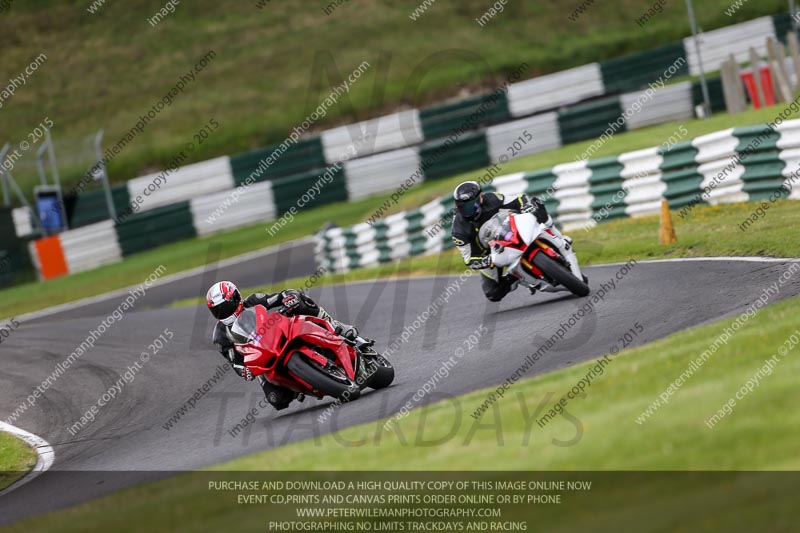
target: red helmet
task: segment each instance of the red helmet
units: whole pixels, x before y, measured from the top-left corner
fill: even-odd
[[[207,292],[207,305],[212,315],[226,326],[232,325],[243,309],[243,304],[241,295],[236,285],[228,281],[223,281],[214,284]]]

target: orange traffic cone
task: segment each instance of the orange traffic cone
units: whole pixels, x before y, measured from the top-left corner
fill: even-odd
[[[669,205],[666,199],[662,199],[661,208],[659,241],[661,245],[673,244],[677,243],[677,239],[670,210],[669,209]]]

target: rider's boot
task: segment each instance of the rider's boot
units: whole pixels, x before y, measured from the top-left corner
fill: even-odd
[[[332,319],[331,323],[333,326],[336,333],[342,337],[346,339],[351,341],[355,341],[358,336],[358,331],[355,326],[346,324],[338,320]]]
[[[364,352],[371,352],[374,345],[376,341],[371,339],[364,338],[359,335],[354,341],[355,346],[359,351]]]
[[[518,287],[520,283],[520,279],[510,274],[506,274],[500,278],[499,284],[505,289],[505,294],[515,291]]]
[[[303,402],[304,395],[298,393],[271,383],[261,374],[258,379],[266,398],[267,402],[279,411],[288,408],[292,401],[296,399]]]

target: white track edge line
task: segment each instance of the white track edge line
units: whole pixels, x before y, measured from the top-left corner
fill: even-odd
[[[23,323],[28,320],[42,318],[54,314],[75,309],[124,295],[142,284],[137,284],[105,293],[35,311],[14,317],[17,320]],[[312,243],[314,238],[309,237],[287,242],[227,259],[218,263],[216,268],[222,268],[271,254],[290,243],[294,246],[298,246]],[[159,279],[149,287],[152,288],[164,285],[191,277],[203,272],[207,269],[209,265],[203,265],[179,272]],[[2,320],[9,320],[10,317]]]
[[[660,259],[636,260],[637,263],[651,263],[649,264],[680,262],[711,262],[716,261],[720,262],[727,261],[752,262],[779,263],[787,263],[800,262],[800,258],[779,258],[747,256],[737,257],[726,257],[704,257],[682,258]],[[349,286],[369,283],[373,283],[377,281],[422,280],[435,279],[441,277],[449,278],[458,277],[460,274],[446,274],[442,275],[407,276],[399,277],[375,278],[327,285],[327,287],[342,286]],[[581,266],[581,268],[588,268],[621,266],[629,264],[630,260],[626,262],[608,263],[601,263]]]
[[[28,483],[49,469],[53,464],[55,457],[55,452],[51,445],[46,441],[40,437],[22,429],[0,421],[0,430],[18,437],[32,447],[37,454],[37,462],[33,469],[21,478],[8,487],[0,491],[0,497],[7,494]]]

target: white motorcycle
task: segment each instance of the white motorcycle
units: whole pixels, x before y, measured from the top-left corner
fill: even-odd
[[[588,280],[582,273],[576,256],[570,243],[538,222],[534,215],[529,213],[518,214],[503,210],[482,226],[478,237],[482,244],[490,248],[492,261],[495,267],[503,268],[530,288],[545,292],[553,292],[568,291],[580,297],[587,296],[590,292]]]

